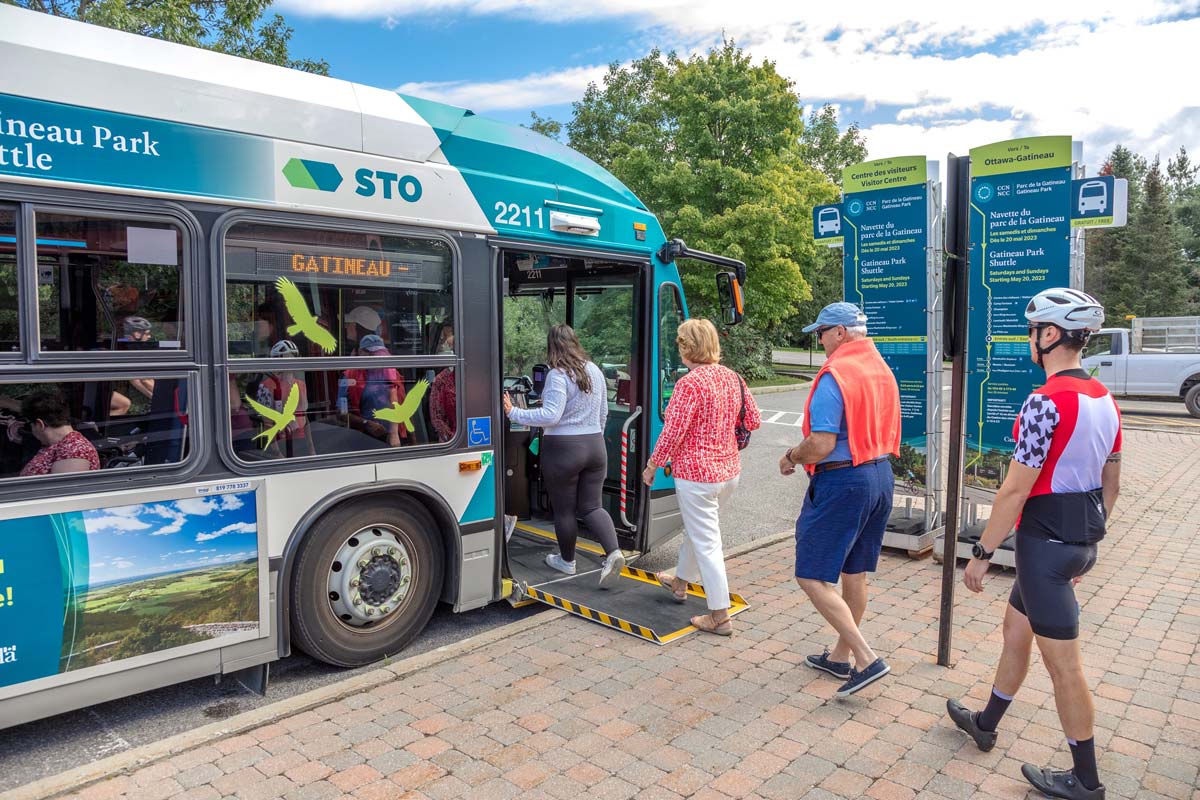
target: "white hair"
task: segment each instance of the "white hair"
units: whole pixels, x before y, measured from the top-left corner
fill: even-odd
[[[850,338],[866,337],[868,334],[866,323],[852,326],[846,326],[846,331]]]

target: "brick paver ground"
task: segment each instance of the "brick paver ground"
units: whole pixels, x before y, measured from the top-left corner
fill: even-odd
[[[84,789],[79,798],[436,798],[744,798],[914,798],[1026,797],[1021,762],[1070,766],[1046,673],[1039,661],[1004,721],[996,749],[980,754],[944,717],[944,699],[966,696],[982,704],[1001,648],[1000,620],[1013,576],[993,570],[982,596],[972,596],[960,586],[955,614],[955,667],[935,666],[940,567],[887,554],[874,581],[866,633],[893,667],[892,675],[846,701],[832,697],[838,682],[802,665],[803,657],[830,641],[830,633],[791,580],[791,543],[750,552],[730,563],[731,584],[753,603],[730,640],[698,635],[662,648],[570,616],[369,691],[182,754]],[[1101,772],[1111,797],[1200,799],[1200,652],[1200,437],[1130,430],[1127,434],[1123,495],[1096,568],[1079,586],[1086,671],[1095,692]]]

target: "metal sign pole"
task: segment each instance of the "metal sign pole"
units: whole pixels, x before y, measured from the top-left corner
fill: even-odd
[[[956,550],[960,520],[965,384],[966,377],[965,348],[967,333],[968,279],[969,158],[947,155],[946,205],[946,279],[943,333],[944,351],[953,358],[951,385],[947,502],[943,543],[942,579],[937,664],[948,667],[950,662],[956,567]]]

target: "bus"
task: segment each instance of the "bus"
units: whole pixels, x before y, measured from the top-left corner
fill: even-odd
[[[681,373],[673,332],[688,313],[676,259],[711,262],[726,323],[741,319],[745,265],[667,240],[659,223],[630,190],[593,162],[547,137],[455,107],[0,5],[0,54],[7,65],[0,88],[0,728],[198,677],[238,675],[265,687],[268,664],[298,648],[331,665],[358,666],[398,653],[420,633],[439,601],[462,613],[497,601],[541,601],[588,608],[545,589],[539,564],[554,540],[535,431],[510,425],[501,412],[502,390],[526,405],[537,403],[548,326],[569,322],[606,376],[609,473],[603,496],[624,548],[635,558],[678,533],[680,520],[671,477],[661,470],[650,488],[637,479],[663,423],[663,409]],[[623,606],[592,616],[629,633],[664,641],[638,614],[637,569],[624,588],[596,601]],[[506,538],[504,515],[517,517],[516,533]]]

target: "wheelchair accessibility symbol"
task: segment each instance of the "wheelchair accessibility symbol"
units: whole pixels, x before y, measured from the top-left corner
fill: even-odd
[[[491,417],[472,417],[467,420],[468,424],[467,428],[468,434],[468,446],[472,447],[481,446],[490,446],[492,438],[491,433]]]

